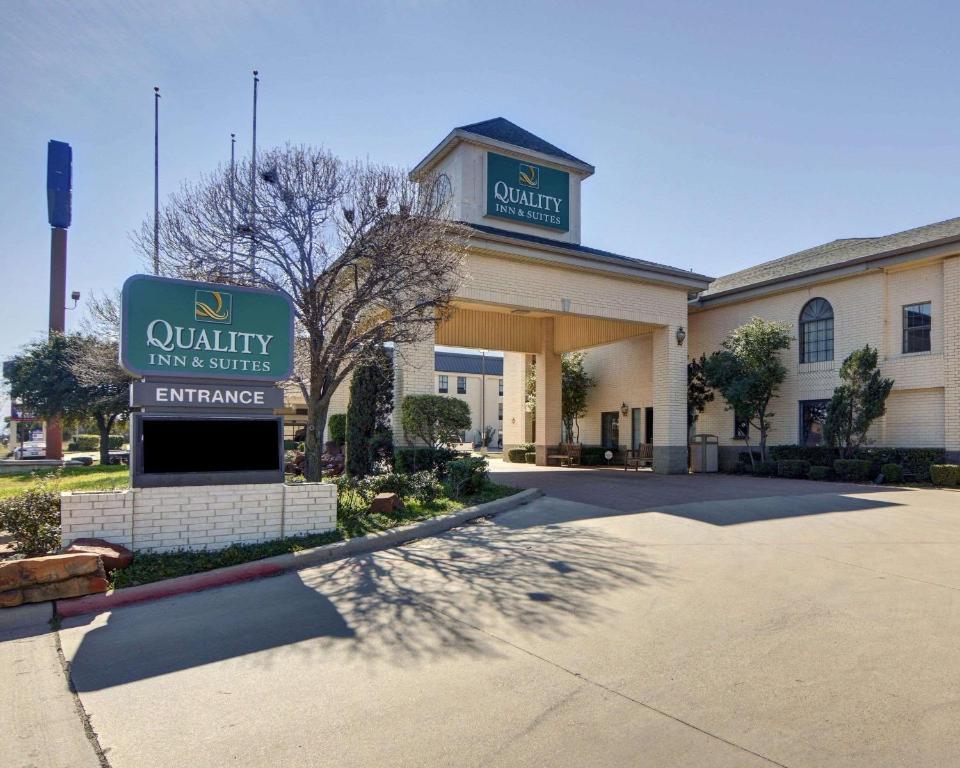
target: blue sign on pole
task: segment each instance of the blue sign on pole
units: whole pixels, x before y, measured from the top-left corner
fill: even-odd
[[[50,226],[65,229],[69,227],[71,222],[71,186],[72,164],[72,149],[68,143],[52,140],[48,144],[47,183],[48,217]]]

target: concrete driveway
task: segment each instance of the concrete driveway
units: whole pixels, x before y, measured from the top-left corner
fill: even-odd
[[[94,619],[69,619],[59,633],[77,691],[111,767],[180,766],[654,766],[955,766],[960,735],[960,493],[723,477],[672,477],[498,465],[499,476],[555,494],[513,512],[404,547],[261,581],[118,610]]]

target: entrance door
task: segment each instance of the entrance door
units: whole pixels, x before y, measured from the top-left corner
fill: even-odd
[[[653,408],[648,406],[645,410],[645,441],[648,445],[653,443]]]
[[[601,413],[601,443],[603,448],[617,451],[619,444],[619,411]]]
[[[643,408],[633,408],[631,412],[631,449],[638,450],[642,441],[642,423]]]

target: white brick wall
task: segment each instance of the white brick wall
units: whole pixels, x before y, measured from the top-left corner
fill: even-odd
[[[96,537],[122,544],[136,551],[165,552],[179,550],[220,549],[231,544],[261,542],[283,537],[328,531],[335,528],[337,505],[335,485],[322,483],[296,484],[252,484],[217,486],[193,486],[169,488],[140,488],[113,492],[91,493],[65,492],[61,496],[62,540],[65,546],[76,538]]]

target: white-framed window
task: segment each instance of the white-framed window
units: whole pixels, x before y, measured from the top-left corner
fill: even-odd
[[[448,382],[448,376],[444,375],[440,375],[438,378],[438,393],[444,394],[448,392],[449,383]]]
[[[456,385],[458,394],[467,394],[467,378],[464,376],[458,376]]]

